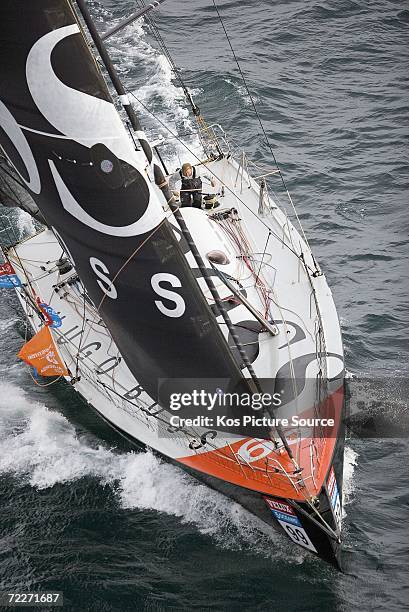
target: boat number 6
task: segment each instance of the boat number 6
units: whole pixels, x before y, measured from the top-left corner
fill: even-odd
[[[245,443],[239,448],[238,453],[239,458],[245,463],[249,463],[257,461],[265,457],[275,450],[276,446],[274,442],[272,441],[255,439],[251,439]]]

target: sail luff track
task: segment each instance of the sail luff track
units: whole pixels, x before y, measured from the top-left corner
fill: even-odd
[[[233,325],[223,305],[218,292],[212,280],[210,272],[199,252],[172,194],[168,192],[169,198],[168,203],[185,239],[199,268],[216,304],[217,308],[229,331],[236,347],[249,373],[255,388],[258,392],[262,392],[261,387],[250,361],[241,343]],[[85,0],[75,0],[78,6],[93,40],[130,121],[134,131],[141,133],[142,127],[126,93],[125,89],[119,77],[111,60],[108,52],[88,10]],[[152,159],[152,153],[149,145],[145,139],[139,139],[142,147],[150,162]],[[157,182],[158,186],[165,180],[162,175]],[[226,350],[231,351],[226,344]],[[154,170],[158,171],[157,165]]]

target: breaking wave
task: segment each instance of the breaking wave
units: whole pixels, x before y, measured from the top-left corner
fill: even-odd
[[[344,518],[346,515],[346,506],[353,501],[355,489],[356,482],[354,478],[354,472],[358,462],[358,453],[354,451],[351,447],[345,446],[344,464],[343,477],[343,508]]]
[[[101,484],[111,486],[122,508],[163,512],[180,518],[182,522],[194,524],[201,533],[210,536],[223,548],[244,550],[251,543],[252,551],[267,557],[277,558],[277,554],[294,562],[302,563],[306,555],[293,546],[240,506],[218,493],[201,484],[178,468],[164,462],[149,452],[137,452],[119,453],[101,444],[94,446],[86,436],[77,433],[74,426],[60,413],[49,410],[45,405],[31,401],[23,390],[13,384],[5,382],[1,386],[0,407],[0,474],[11,474],[18,477],[20,484],[42,489],[88,477],[97,478]],[[346,454],[345,487],[347,498],[353,490],[353,470],[357,455],[349,448]]]

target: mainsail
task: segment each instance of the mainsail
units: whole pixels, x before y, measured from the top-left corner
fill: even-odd
[[[134,147],[116,110],[104,79],[83,35],[81,25],[67,0],[40,0],[32,4],[22,0],[5,0],[2,4],[2,20],[0,24],[0,52],[3,59],[0,70],[0,144],[6,156],[49,224],[53,227],[72,258],[89,295],[101,314],[130,370],[148,393],[157,401],[159,381],[174,379],[207,379],[219,387],[222,379],[227,390],[243,380],[241,372],[212,313],[191,271],[178,239],[163,211],[157,189],[150,180],[149,163],[144,152]],[[21,15],[30,27],[21,29]]]
[[[240,165],[227,147],[201,161],[221,183],[220,209],[213,211],[178,209],[99,36],[83,0],[37,0],[4,0],[1,6],[0,51],[4,60],[0,67],[0,199],[44,216],[48,228],[4,250],[6,261],[0,270],[0,284],[15,290],[37,335],[19,354],[42,374],[70,376],[74,388],[120,431],[191,470],[216,489],[232,497],[263,520],[285,532],[292,541],[334,563],[339,563],[343,445],[343,350],[337,315],[328,286],[307,245],[281,209],[262,205],[263,190],[245,169],[245,154]],[[262,391],[278,391],[281,404],[273,416],[291,417],[293,413],[308,423],[291,422],[247,425],[239,418],[236,431],[217,419],[195,423],[186,408],[187,423],[175,426],[166,408],[178,410],[167,401],[170,392],[198,391],[212,392],[215,402],[226,392],[257,391],[246,399],[261,401]],[[125,128],[83,31],[82,18],[103,63],[130,123]],[[263,408],[241,402],[226,407],[223,417],[242,417]],[[50,328],[61,349],[61,361],[53,344]],[[326,437],[320,417],[332,423]],[[189,97],[196,119],[201,114]]]

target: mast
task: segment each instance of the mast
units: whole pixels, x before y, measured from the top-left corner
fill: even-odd
[[[140,122],[106,49],[103,40],[140,16],[139,14],[130,16],[123,25],[120,24],[107,33],[104,37],[101,37],[91,17],[85,0],[75,0],[78,6],[97,49],[106,68],[116,91],[149,163],[153,163],[155,182],[162,191],[171,209],[194,258],[219,311],[232,337],[234,343],[253,381],[255,390],[263,392],[250,361],[240,342],[239,338],[222,302],[212,279],[211,273],[202,258],[171,192],[162,171],[158,165],[154,163],[151,149],[144,133]],[[200,116],[200,110],[196,107],[190,94],[185,87],[185,92],[189,99],[195,115]],[[145,14],[145,10],[141,14]]]
[[[7,58],[0,67],[0,144],[19,177],[49,224],[54,228],[74,262],[80,277],[132,373],[155,402],[161,403],[161,389],[189,392],[196,387],[212,391],[248,391],[248,385],[195,278],[146,172],[150,160],[140,151],[135,151],[115,108],[102,76],[84,38],[71,5],[65,0],[41,0],[28,4],[23,0],[3,0],[0,36],[2,57]],[[22,12],[30,26],[22,38],[20,20]]]
[[[110,77],[112,83],[119,97],[119,99],[127,115],[131,125],[139,141],[149,163],[152,163],[152,151],[144,133],[139,120],[135,112],[123,85],[115,69],[104,44],[93,21],[86,4],[85,0],[75,0],[90,33],[91,37],[106,68]]]

